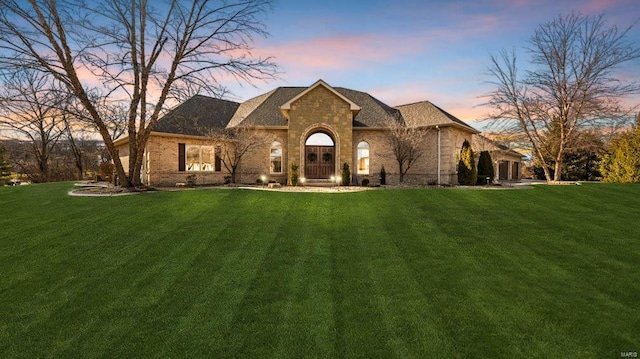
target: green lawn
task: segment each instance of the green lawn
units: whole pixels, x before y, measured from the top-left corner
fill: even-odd
[[[402,189],[336,194],[274,192],[220,189],[149,193],[126,197],[92,198],[67,196],[71,183],[0,188],[0,357],[109,358],[269,357],[468,358],[619,358],[622,352],[640,352],[640,185],[592,184],[577,186],[540,186],[526,190]]]

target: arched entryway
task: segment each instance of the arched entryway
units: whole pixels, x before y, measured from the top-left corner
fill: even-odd
[[[304,174],[307,179],[328,179],[335,174],[335,157],[336,153],[335,148],[335,141],[327,132],[319,131],[311,134],[305,141],[305,149],[304,153],[305,157],[305,167]]]

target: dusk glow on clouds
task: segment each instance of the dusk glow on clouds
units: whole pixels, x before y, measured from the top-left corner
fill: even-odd
[[[279,0],[265,22],[272,37],[259,40],[253,54],[263,57],[273,56],[283,72],[278,80],[250,85],[239,85],[233,81],[226,83],[233,92],[237,100],[246,100],[280,86],[307,86],[322,78],[332,86],[349,88],[366,92],[392,106],[427,100],[445,109],[463,120],[472,122],[485,116],[489,110],[480,106],[484,101],[482,97],[491,89],[487,72],[491,54],[496,54],[502,49],[516,49],[521,60],[527,58],[523,47],[538,26],[563,14],[574,12],[593,14],[604,12],[610,24],[623,28],[638,22],[629,35],[633,41],[640,44],[640,13],[637,0],[495,0],[470,2],[466,0],[432,1],[419,0],[371,1],[336,1],[310,2],[290,0]],[[625,75],[640,81],[640,63],[624,69]],[[640,95],[626,102],[640,104]]]
[[[278,60],[278,64],[286,68],[290,68],[294,71],[300,69],[305,70],[312,69],[316,71],[351,70],[356,70],[364,64],[377,65],[382,65],[396,61],[402,57],[410,55],[413,49],[405,42],[397,42],[392,38],[364,34],[362,35],[352,35],[314,38],[299,40],[270,47],[266,46],[260,50],[261,54],[274,56]]]

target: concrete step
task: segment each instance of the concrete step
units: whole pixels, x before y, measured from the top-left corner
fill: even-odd
[[[304,184],[304,186],[315,187],[333,187],[337,186],[337,184],[327,179],[307,179]]]

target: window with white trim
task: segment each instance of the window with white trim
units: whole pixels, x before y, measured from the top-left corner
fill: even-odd
[[[282,145],[279,141],[274,141],[271,146],[270,151],[270,173],[275,174],[282,173]]]
[[[370,174],[370,156],[369,143],[363,141],[358,144],[357,151],[357,174]]]

